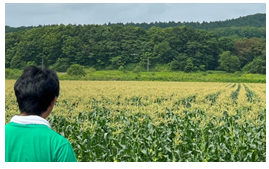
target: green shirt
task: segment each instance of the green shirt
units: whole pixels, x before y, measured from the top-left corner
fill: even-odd
[[[77,162],[76,157],[71,145],[68,140],[51,129],[47,126],[42,124],[23,124],[15,123],[11,121],[11,122],[5,125],[5,161],[8,162]]]

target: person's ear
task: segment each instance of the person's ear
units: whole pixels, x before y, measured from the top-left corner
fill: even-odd
[[[57,96],[55,96],[55,97],[52,101],[50,105],[52,107],[53,107],[57,99]]]
[[[41,117],[45,118],[44,119],[48,117],[52,110],[57,99],[56,95],[55,97],[51,102],[51,103],[47,109],[46,111],[41,114]]]

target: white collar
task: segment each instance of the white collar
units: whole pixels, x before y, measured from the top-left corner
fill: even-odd
[[[28,125],[29,124],[39,124],[48,126],[50,129],[51,127],[48,121],[45,119],[39,116],[35,115],[21,116],[16,115],[11,118],[11,122],[14,122],[15,123]]]

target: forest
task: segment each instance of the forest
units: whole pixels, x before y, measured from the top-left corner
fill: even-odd
[[[213,70],[220,70],[232,73],[239,71],[251,73],[266,74],[266,14],[257,14],[224,21],[196,23],[194,22],[170,22],[140,23],[127,23],[125,24],[121,23],[97,25],[92,24],[76,25],[50,25],[12,28],[6,25],[5,36],[5,68],[18,69],[22,69],[28,65],[42,65],[53,69],[59,72],[66,72],[71,65],[78,64],[88,68],[93,68],[97,70],[125,70],[147,71],[147,64],[149,64],[149,71],[178,71],[191,72]]]

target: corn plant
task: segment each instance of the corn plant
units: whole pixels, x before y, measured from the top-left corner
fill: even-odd
[[[240,83],[235,91],[236,84],[217,83],[143,82],[89,82],[61,81],[61,92],[52,112],[48,119],[53,129],[69,140],[76,154],[78,161],[85,162],[105,161],[110,162],[185,162],[189,161],[196,162],[251,162],[266,161],[266,102],[265,97],[260,97],[264,92],[265,85],[259,84],[252,84],[251,91],[246,83],[242,89]],[[6,124],[14,114],[18,114],[18,109],[12,88],[16,81],[6,81],[5,119]]]

